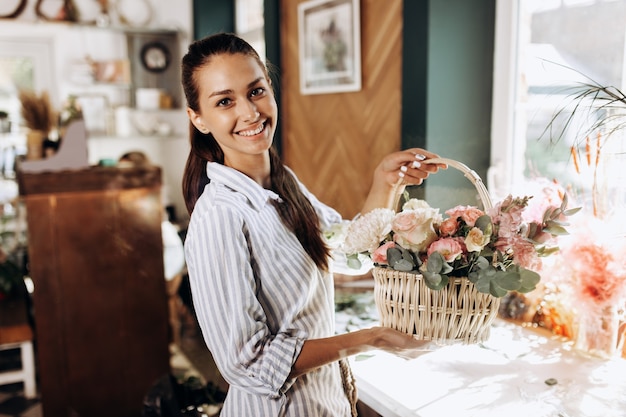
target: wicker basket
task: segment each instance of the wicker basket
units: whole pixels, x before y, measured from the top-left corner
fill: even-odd
[[[477,291],[474,285],[466,277],[451,278],[447,287],[436,291],[427,287],[421,274],[397,271],[389,268],[375,267],[373,273],[375,282],[374,295],[382,326],[393,328],[411,335],[420,340],[430,340],[440,344],[464,343],[472,344],[484,341],[489,337],[491,325],[497,315],[500,299]],[[443,158],[427,160],[431,163],[443,163],[462,171],[476,188],[485,209],[492,207],[489,195],[480,178],[476,173],[460,162]],[[399,186],[392,208],[396,208],[402,190]]]

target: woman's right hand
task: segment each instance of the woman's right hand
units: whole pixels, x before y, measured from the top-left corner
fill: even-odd
[[[373,347],[393,354],[406,359],[413,359],[422,355],[427,352],[431,351],[436,347],[431,341],[425,340],[417,340],[412,336],[397,330],[385,327],[374,327],[368,330],[373,331]]]

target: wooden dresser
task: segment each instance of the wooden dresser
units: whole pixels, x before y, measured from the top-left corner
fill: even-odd
[[[44,417],[124,417],[141,415],[143,397],[158,378],[169,371],[168,326],[167,301],[163,268],[161,184],[160,167],[132,168],[92,167],[85,170],[18,174],[20,194],[24,198],[27,215],[29,263],[31,277],[34,283],[35,336],[42,403]]]

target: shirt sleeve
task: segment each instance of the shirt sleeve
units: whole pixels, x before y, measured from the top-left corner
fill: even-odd
[[[284,333],[270,334],[263,308],[256,296],[257,286],[253,271],[253,260],[251,256],[246,226],[242,218],[226,207],[213,207],[201,216],[190,229],[185,244],[187,263],[195,308],[204,338],[223,376],[230,384],[257,394],[277,398],[289,388],[295,380],[288,380],[292,366],[300,352],[306,335],[299,330],[291,330]]]

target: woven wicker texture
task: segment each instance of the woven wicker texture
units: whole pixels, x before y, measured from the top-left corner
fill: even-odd
[[[489,337],[490,328],[497,315],[500,299],[477,291],[474,285],[466,277],[451,278],[447,287],[437,291],[429,289],[424,282],[422,275],[414,273],[397,271],[389,268],[375,267],[373,273],[375,282],[374,295],[382,326],[392,328],[413,335],[416,339],[433,341],[440,344],[464,343],[472,344],[484,341]],[[431,163],[443,163],[462,171],[476,188],[485,208],[490,209],[492,205],[489,195],[480,178],[476,173],[460,162],[443,158],[427,160]],[[404,188],[399,185],[397,191],[398,198]],[[397,199],[392,206],[397,207]]]

